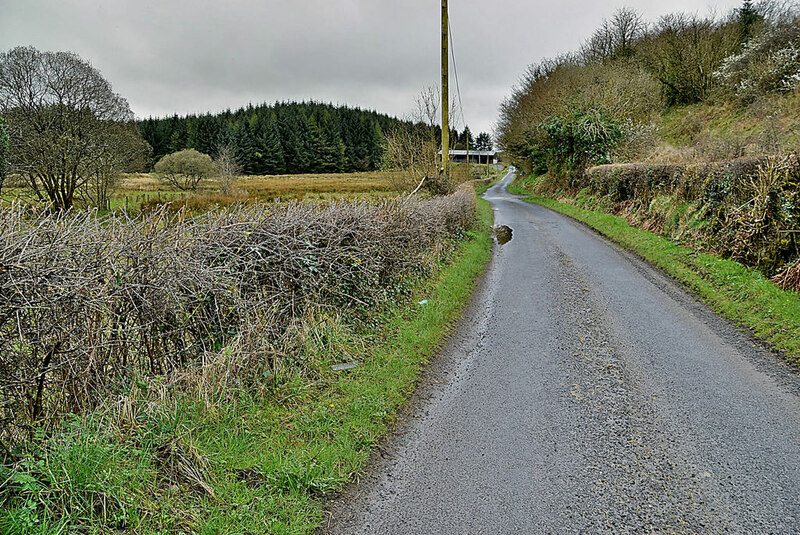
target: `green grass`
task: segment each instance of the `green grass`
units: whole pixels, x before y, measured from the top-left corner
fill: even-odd
[[[630,226],[623,218],[588,210],[542,197],[530,197],[526,200],[565,214],[590,226],[623,247],[636,253],[649,262],[657,266],[693,291],[715,310],[736,323],[752,329],[756,336],[764,340],[785,354],[788,361],[794,364],[800,364],[800,295],[794,292],[782,290],[763,276],[759,271],[746,267],[739,263],[707,254],[700,254],[650,232]]]
[[[332,313],[313,319],[304,353],[292,356],[304,373],[284,373],[270,388],[260,391],[244,388],[224,403],[205,404],[193,396],[169,396],[149,406],[146,394],[131,404],[133,431],[122,425],[110,425],[101,414],[70,422],[35,456],[12,471],[0,467],[0,533],[54,533],[83,526],[81,533],[106,533],[116,530],[146,534],[184,532],[309,534],[324,521],[324,505],[332,492],[343,489],[366,464],[375,446],[392,426],[398,412],[413,391],[421,371],[462,313],[477,279],[490,259],[492,212],[487,202],[479,198],[479,223],[459,245],[455,260],[441,269],[434,279],[419,283],[408,299],[355,327]],[[216,493],[213,497],[192,490],[185,484],[166,481],[156,461],[158,451],[166,444],[179,444],[184,452],[196,452],[209,463],[207,478]],[[356,359],[362,364],[353,370],[339,373],[330,370],[331,364]]]
[[[475,184],[475,189],[477,194],[481,195],[485,192],[490,188],[497,184],[501,179],[505,177],[507,171],[504,170],[499,174],[493,177],[489,182],[480,184]]]

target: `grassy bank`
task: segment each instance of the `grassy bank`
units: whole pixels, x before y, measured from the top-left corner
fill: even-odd
[[[303,373],[286,370],[277,377],[264,377],[264,389],[244,387],[214,398],[174,393],[156,380],[140,381],[135,391],[111,404],[109,408],[72,421],[45,442],[37,454],[0,474],[0,533],[55,533],[59,532],[108,533],[116,530],[139,533],[309,533],[323,521],[325,496],[344,487],[366,463],[373,448],[388,431],[398,410],[412,392],[422,367],[434,353],[459,316],[491,254],[491,209],[485,201],[479,200],[479,223],[468,233],[452,263],[442,267],[433,281],[421,281],[401,301],[377,314],[368,310],[358,323],[347,322],[334,311],[323,311],[305,323],[303,352],[287,356]],[[332,364],[357,361],[360,365],[347,371],[332,371]]]
[[[540,197],[528,197],[528,201],[547,207],[583,222],[625,248],[634,252],[649,262],[657,266],[692,290],[714,309],[736,323],[752,329],[756,335],[784,353],[790,362],[800,365],[800,296],[794,292],[782,290],[768,280],[757,270],[748,268],[737,262],[706,254],[700,254],[648,231],[632,227],[622,218],[607,214],[588,210]]]

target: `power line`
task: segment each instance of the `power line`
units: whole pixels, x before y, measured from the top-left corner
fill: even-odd
[[[450,45],[450,50],[453,63],[453,68],[455,77],[457,93],[459,105],[459,115],[461,116],[462,124],[466,125],[466,121],[463,112],[463,105],[461,95],[455,54],[452,28],[449,19],[448,21],[448,25]]]

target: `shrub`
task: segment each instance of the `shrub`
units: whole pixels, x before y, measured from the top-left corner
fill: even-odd
[[[550,117],[540,124],[538,128],[541,133],[541,148],[547,155],[548,172],[571,178],[569,186],[574,187],[589,165],[606,163],[610,161],[612,149],[618,144],[622,137],[622,131],[620,123],[612,119],[600,110],[578,111],[565,117],[558,116]]]
[[[607,196],[614,202],[621,202],[634,199],[642,199],[644,203],[651,197],[661,193],[674,191],[685,170],[685,166],[676,164],[613,164],[594,167],[587,171],[588,184],[592,193],[598,195]]]
[[[715,75],[724,87],[741,99],[749,101],[767,93],[791,91],[800,87],[800,24],[795,20],[772,24],[764,33],[746,43],[740,53],[727,57]]]
[[[768,274],[774,274],[799,255],[794,231],[800,228],[800,157],[795,154],[777,157],[742,158],[721,162],[697,164],[642,164],[598,166],[587,170],[586,177],[591,193],[628,206],[647,207],[654,198],[661,195],[692,204],[705,222],[701,235],[705,248],[763,270]],[[797,271],[784,271],[781,280],[793,281]]]
[[[734,53],[739,48],[741,35],[738,25],[730,22],[720,22],[711,17],[701,17],[682,14],[673,14],[662,17],[651,32],[636,47],[637,57],[652,75],[661,82],[663,92],[668,104],[689,104],[702,101],[707,97],[713,86],[714,78],[713,73],[719,69],[724,59]]]
[[[157,162],[154,168],[160,179],[182,190],[195,190],[201,180],[212,176],[217,172],[217,168],[210,156],[201,153],[193,149],[188,149],[166,155]]]

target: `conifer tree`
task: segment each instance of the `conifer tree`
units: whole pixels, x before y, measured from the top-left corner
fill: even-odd
[[[758,13],[751,0],[744,0],[742,5],[738,10],[738,22],[740,30],[742,43],[745,43],[751,39],[755,32],[755,27],[759,22],[763,21],[763,16]]]
[[[464,130],[459,136],[458,142],[466,149],[468,144],[470,149],[474,148],[474,144],[475,145],[471,131],[467,125]]]
[[[322,172],[331,173],[343,172],[345,168],[345,146],[341,136],[341,132],[336,119],[329,113],[325,113],[321,115],[322,147],[320,156]]]
[[[154,162],[167,154],[190,147],[215,157],[220,146],[233,145],[237,147],[237,159],[241,159],[244,173],[270,173],[347,172],[377,169],[381,164],[385,148],[384,133],[404,123],[396,119],[376,112],[312,102],[292,103],[277,102],[270,105],[250,105],[235,111],[227,110],[218,114],[193,115],[181,117],[176,115],[161,119],[150,118],[139,122],[139,128],[143,138],[153,147]]]
[[[259,145],[261,153],[261,173],[272,175],[278,174],[282,174],[286,172],[286,165],[277,124],[274,118],[270,117],[263,128],[259,141]]]
[[[493,146],[492,140],[489,134],[485,132],[481,132],[476,139],[475,146],[476,150],[484,151],[488,151],[492,150]]]
[[[216,157],[217,153],[219,130],[219,121],[209,114],[197,118],[192,147],[198,151]]]
[[[385,152],[386,138],[382,129],[377,121],[372,121],[370,132],[370,139],[368,139],[370,164],[369,165],[369,170],[374,170],[380,168]]]
[[[323,154],[326,150],[324,143],[322,132],[315,118],[312,114],[306,121],[306,143],[308,164],[307,169],[313,173],[318,173],[322,171],[322,162]]]
[[[239,124],[234,137],[234,143],[237,161],[245,174],[255,174],[257,170],[256,142],[252,132],[248,121],[244,121]]]

